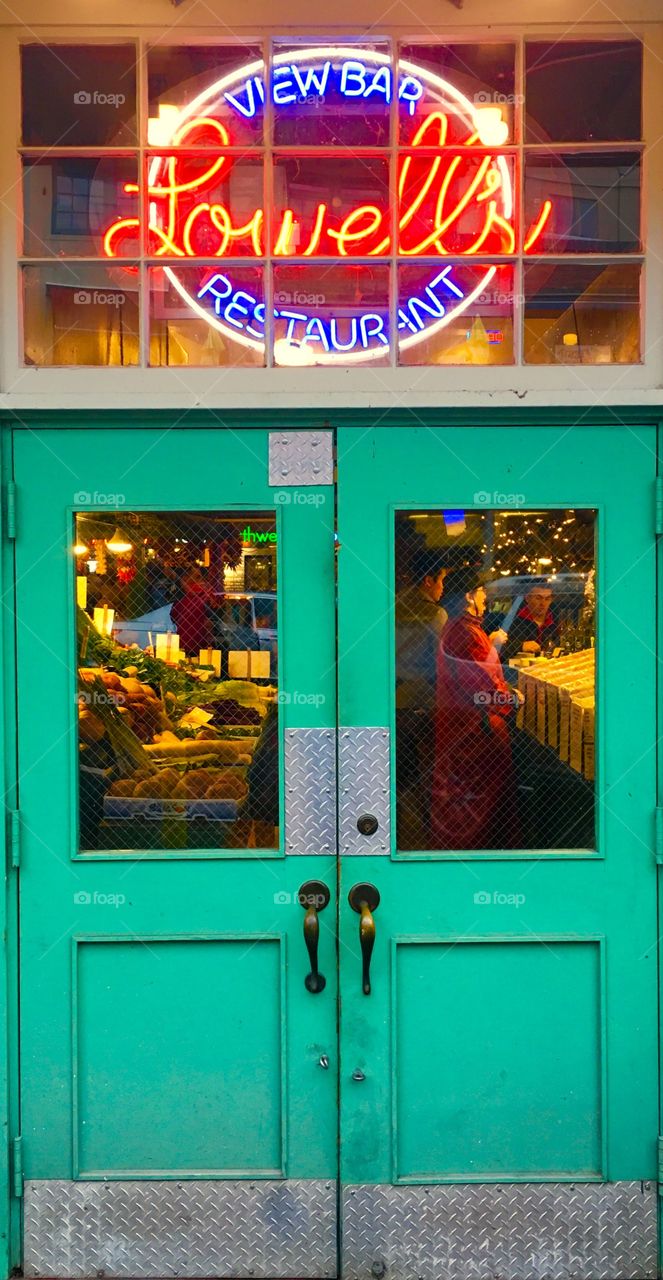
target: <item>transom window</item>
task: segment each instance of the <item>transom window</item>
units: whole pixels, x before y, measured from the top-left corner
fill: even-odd
[[[551,40],[547,42],[323,44],[319,41],[142,47],[134,42],[82,46],[26,44],[22,47],[23,235],[21,249],[25,363],[36,365],[246,366],[389,365],[632,364],[641,360],[642,235],[641,46],[637,40]],[[138,57],[146,68],[145,110],[136,89]]]

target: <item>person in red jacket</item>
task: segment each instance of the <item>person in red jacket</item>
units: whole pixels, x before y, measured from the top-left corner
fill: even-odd
[[[466,566],[449,575],[445,598],[449,619],[440,638],[437,662],[435,757],[432,792],[431,823],[434,849],[467,850],[518,847],[517,794],[508,721],[518,707],[519,695],[505,681],[499,655],[481,626],[487,598],[480,569]]]
[[[182,651],[187,655],[197,657],[200,649],[213,647],[213,633],[212,622],[209,610],[210,594],[206,583],[199,569],[194,567],[183,576],[181,584],[182,593],[171,608],[171,618],[178,631]]]

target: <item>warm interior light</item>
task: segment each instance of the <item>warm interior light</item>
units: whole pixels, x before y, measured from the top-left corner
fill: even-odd
[[[281,366],[310,366],[315,364],[315,356],[309,345],[290,342],[286,339],[280,339],[274,343],[274,363]]]
[[[568,346],[576,346],[578,343],[578,335],[573,332],[568,332],[563,335],[563,345]]]
[[[76,542],[73,548],[73,551],[76,556],[79,557],[87,553],[89,549],[84,543],[80,542]]]
[[[181,113],[177,106],[161,103],[158,108],[158,116],[148,118],[148,142],[152,145],[161,145],[169,143]]]
[[[476,108],[475,117],[478,136],[483,146],[502,146],[507,142],[509,135],[509,128],[508,123],[502,119],[502,110],[500,106],[486,106]]]
[[[105,541],[105,545],[113,554],[120,554],[128,552],[133,549],[133,544],[125,537],[118,525],[111,539]]]

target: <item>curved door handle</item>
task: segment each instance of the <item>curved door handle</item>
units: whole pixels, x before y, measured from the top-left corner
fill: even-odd
[[[348,895],[348,901],[353,910],[360,915],[359,933],[362,958],[362,989],[364,995],[371,995],[370,972],[370,963],[375,940],[375,925],[372,913],[376,910],[380,902],[380,894],[376,887],[369,883],[361,882],[351,888]]]
[[[318,964],[319,926],[318,912],[325,909],[330,900],[330,891],[322,881],[312,880],[303,883],[298,892],[298,901],[305,911],[303,931],[311,968],[304,981],[306,989],[312,994],[319,994],[324,990],[326,983],[324,975],[319,971]]]

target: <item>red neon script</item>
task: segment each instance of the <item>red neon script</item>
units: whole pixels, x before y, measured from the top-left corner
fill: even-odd
[[[396,229],[399,254],[405,257],[509,255],[516,251],[513,169],[516,159],[484,148],[475,132],[462,145],[446,149],[448,117],[438,110],[424,120],[398,162]],[[212,117],[202,116],[187,121],[172,138],[173,146],[205,146],[207,154],[157,156],[149,163],[147,255],[168,258],[262,257],[266,249],[264,206],[258,197],[254,206],[246,191],[262,192],[262,166],[227,150],[232,145],[226,126]],[[392,240],[391,218],[386,200],[383,206],[372,200],[349,207],[342,198],[340,212],[333,192],[323,201],[302,185],[301,208],[280,207],[273,210],[272,253],[278,257],[382,257],[390,252]],[[104,233],[104,252],[110,257],[139,251],[140,219],[119,217]],[[524,237],[524,252],[532,252],[548,222],[553,207],[548,199]],[[230,191],[232,170],[240,196]],[[136,184],[126,184],[126,194],[137,192]]]

